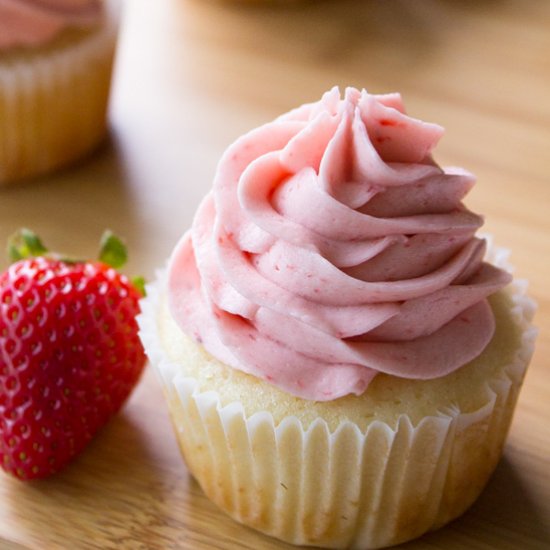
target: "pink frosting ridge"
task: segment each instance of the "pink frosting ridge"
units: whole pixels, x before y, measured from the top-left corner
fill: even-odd
[[[0,51],[16,47],[32,47],[41,45],[46,43],[67,27],[82,27],[86,28],[96,24],[101,20],[103,9],[101,0],[0,0]]]
[[[181,329],[202,344],[212,355],[231,366],[265,380],[294,395],[311,400],[331,400],[350,393],[361,394],[378,372],[413,379],[429,379],[444,376],[481,354],[491,338],[496,324],[486,297],[508,283],[511,275],[483,262],[486,242],[474,236],[483,219],[466,209],[461,201],[474,183],[474,177],[462,169],[440,169],[430,155],[443,133],[442,127],[407,117],[399,94],[374,95],[348,87],[343,100],[335,87],[316,103],[306,104],[241,137],[225,152],[218,167],[213,189],[202,202],[190,229],[175,248],[169,266],[169,301],[172,314]]]

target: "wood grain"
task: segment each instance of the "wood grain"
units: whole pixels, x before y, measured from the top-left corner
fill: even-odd
[[[536,319],[540,332],[537,349],[522,392],[504,456],[486,491],[468,513],[445,528],[401,547],[408,550],[459,549],[539,550],[550,546],[550,373],[545,358],[550,356],[550,215],[550,3],[544,0],[417,1],[335,0],[272,3],[193,0],[133,0],[126,5],[112,105],[110,141],[87,161],[59,174],[0,191],[0,243],[19,225],[32,226],[55,248],[94,255],[96,242],[105,225],[126,236],[132,255],[128,271],[152,277],[190,221],[200,199],[210,187],[217,160],[227,145],[242,133],[303,102],[314,100],[334,84],[362,86],[374,92],[401,91],[411,115],[443,124],[448,130],[435,155],[442,165],[461,165],[476,173],[479,182],[466,201],[473,210],[486,214],[486,227],[498,244],[511,248],[517,276],[528,279],[539,309]],[[174,441],[161,393],[152,372],[148,372],[121,414],[110,423],[81,457],[57,477],[25,485],[0,474],[0,548],[67,549],[91,548],[114,549],[271,549],[288,547],[234,523],[213,506],[188,474]]]

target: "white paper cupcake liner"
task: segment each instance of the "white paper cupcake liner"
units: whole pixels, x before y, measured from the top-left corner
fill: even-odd
[[[510,287],[513,304],[512,317],[521,331],[521,345],[511,363],[501,370],[501,375],[487,382],[487,401],[475,411],[465,413],[452,406],[415,424],[404,414],[394,427],[375,419],[363,433],[353,422],[344,421],[332,433],[326,421],[319,418],[306,427],[293,415],[276,425],[268,410],[247,416],[240,402],[223,405],[216,391],[199,391],[197,380],[182,374],[180,366],[171,362],[161,346],[156,321],[163,278],[160,274],[158,284],[149,287],[139,320],[143,342],[152,363],[156,368],[165,392],[178,441],[188,466],[209,498],[238,521],[265,533],[294,544],[336,548],[374,549],[404,542],[442,525],[464,512],[478,496],[499,460],[523,376],[533,351],[536,331],[530,324],[535,309],[534,302],[525,295],[526,283],[514,282]],[[507,250],[494,248],[489,255],[492,263],[507,268]]]
[[[95,147],[105,135],[107,107],[110,89],[110,82],[117,37],[120,6],[118,0],[106,2],[107,11],[103,25],[84,36],[70,40],[63,46],[36,48],[22,55],[13,55],[9,52],[0,57],[0,185],[47,172],[70,163]]]

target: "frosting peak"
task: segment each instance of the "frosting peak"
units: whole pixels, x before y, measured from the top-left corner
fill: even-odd
[[[423,379],[444,376],[479,355],[492,337],[495,322],[486,297],[509,282],[509,275],[483,262],[485,242],[474,236],[483,219],[464,208],[461,201],[474,183],[474,176],[460,169],[442,170],[430,156],[444,129],[406,116],[399,94],[373,95],[349,87],[342,100],[336,87],[316,103],[304,105],[241,137],[226,151],[219,164],[212,192],[204,199],[191,228],[174,251],[169,270],[169,291],[172,314],[182,329],[204,345],[209,352],[227,364],[271,382],[291,394],[313,400],[330,400],[349,393],[361,394],[375,375],[382,372],[402,377]]]
[[[0,51],[8,48],[36,46],[46,43],[67,27],[87,27],[97,24],[101,17],[102,11],[102,5],[101,0],[0,0]]]

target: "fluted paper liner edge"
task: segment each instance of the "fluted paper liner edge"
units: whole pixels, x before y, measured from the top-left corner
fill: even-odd
[[[155,321],[159,289],[150,284],[139,321],[144,344],[164,388],[179,444],[188,466],[209,498],[238,521],[265,533],[294,544],[338,548],[346,547],[367,549],[380,548],[409,540],[438,527],[463,513],[478,496],[499,460],[523,377],[533,351],[536,331],[530,323],[535,309],[534,302],[525,295],[525,281],[515,281],[510,285],[514,320],[522,332],[522,344],[513,360],[503,371],[503,375],[487,383],[487,402],[476,411],[467,413],[452,408],[424,418],[416,426],[403,414],[394,428],[376,419],[363,433],[350,421],[343,422],[332,434],[325,420],[318,419],[305,429],[297,417],[288,417],[276,426],[270,412],[259,412],[247,418],[242,405],[238,401],[222,407],[219,395],[215,391],[199,392],[196,380],[178,373],[178,367],[167,359],[160,346]],[[510,271],[506,249],[489,247],[489,261]]]

